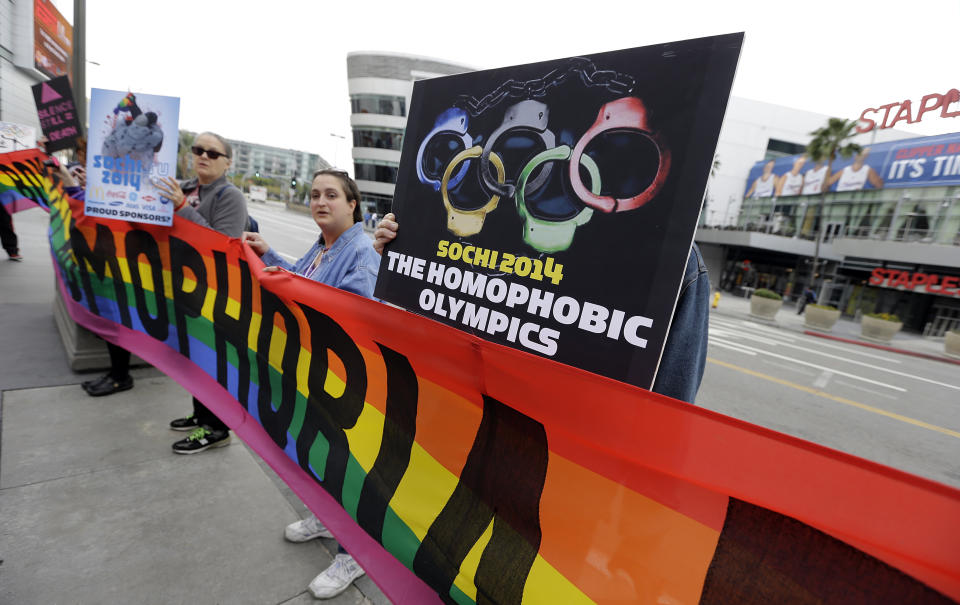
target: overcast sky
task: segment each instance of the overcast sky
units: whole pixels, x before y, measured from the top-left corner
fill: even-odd
[[[960,88],[956,27],[960,20],[960,4],[957,0],[845,2],[841,0],[796,2],[674,1],[534,2],[490,0],[474,3],[377,0],[352,2],[171,0],[158,4],[132,6],[129,1],[97,0],[87,3],[87,59],[100,65],[87,65],[87,86],[181,97],[180,128],[214,131],[231,138],[319,153],[329,161],[349,167],[351,150],[345,54],[357,50],[402,52],[449,60],[478,68],[490,68],[744,30],[746,39],[732,95],[853,119],[864,109],[910,98],[915,106],[925,94]],[[905,128],[924,135],[960,131],[960,118],[944,119],[932,111],[918,124]],[[72,0],[55,2],[67,18],[72,18]],[[331,137],[330,133],[348,136],[347,141]]]

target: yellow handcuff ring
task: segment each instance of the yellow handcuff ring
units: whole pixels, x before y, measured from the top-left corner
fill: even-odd
[[[475,146],[461,152],[454,157],[444,172],[441,184],[441,191],[443,203],[448,215],[447,226],[448,230],[458,236],[469,236],[481,232],[486,215],[496,209],[501,195],[493,194],[488,202],[480,208],[472,210],[463,210],[455,208],[450,202],[448,192],[448,184],[457,166],[462,162],[468,159],[480,157],[483,152],[483,146]],[[505,183],[505,167],[499,155],[491,151],[489,155],[497,173],[497,181],[500,185]]]

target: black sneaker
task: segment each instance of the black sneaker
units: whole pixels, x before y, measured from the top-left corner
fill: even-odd
[[[86,391],[91,387],[96,384],[113,380],[109,373],[104,375],[90,380],[83,381],[80,386]]]
[[[200,426],[193,431],[188,437],[171,445],[175,454],[191,454],[198,453],[210,448],[228,445],[230,440],[230,434],[228,430],[212,430],[205,426]]]
[[[118,392],[128,390],[133,388],[134,382],[132,377],[128,375],[125,379],[117,380],[108,374],[92,382],[88,385],[84,382],[84,388],[89,395],[96,397],[109,395]]]
[[[186,417],[176,419],[170,422],[169,426],[171,430],[180,431],[194,431],[199,425],[199,424],[195,415],[192,414]]]

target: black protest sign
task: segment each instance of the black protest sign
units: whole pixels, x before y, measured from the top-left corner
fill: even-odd
[[[375,296],[489,340],[649,389],[653,382],[677,299],[743,38],[740,33],[424,80],[415,83],[393,205],[401,229],[383,257]]]
[[[48,140],[45,147],[48,153],[74,147],[77,137],[81,136],[81,125],[77,115],[69,80],[67,76],[60,76],[33,86],[32,90],[42,130]]]

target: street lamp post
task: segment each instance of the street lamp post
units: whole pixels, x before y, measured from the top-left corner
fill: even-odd
[[[335,167],[339,167],[337,159],[338,155],[338,145],[335,141],[334,156],[334,160],[335,158],[334,165]],[[343,140],[346,140],[346,136],[330,132],[329,136]]]

